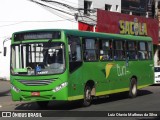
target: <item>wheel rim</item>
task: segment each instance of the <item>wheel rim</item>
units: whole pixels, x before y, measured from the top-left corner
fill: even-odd
[[[137,89],[136,84],[134,84],[132,88],[132,94],[135,95],[136,95]]]
[[[88,88],[86,91],[86,97],[85,95],[86,101],[90,101],[91,99],[91,92]]]

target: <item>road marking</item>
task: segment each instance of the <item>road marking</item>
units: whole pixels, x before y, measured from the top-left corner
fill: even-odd
[[[0,109],[2,107],[0,104]]]

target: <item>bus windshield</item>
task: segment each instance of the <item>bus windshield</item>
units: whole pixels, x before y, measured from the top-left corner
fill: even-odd
[[[65,68],[64,51],[64,44],[61,42],[49,42],[47,43],[28,43],[24,44],[12,45],[12,50],[11,69],[11,73],[14,75],[38,75],[51,74],[55,74],[62,73],[63,72]]]

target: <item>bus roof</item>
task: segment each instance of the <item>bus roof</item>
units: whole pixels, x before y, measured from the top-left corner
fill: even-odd
[[[152,38],[147,36],[143,36],[127,35],[118,34],[108,33],[97,32],[83,31],[76,30],[62,29],[40,29],[36,30],[31,30],[16,32],[12,34],[16,34],[25,33],[34,32],[38,32],[42,31],[40,32],[45,31],[43,32],[52,31],[61,31],[65,33],[66,34],[70,35],[83,37],[94,38],[103,38],[101,39],[105,38],[118,39],[133,40],[139,40],[152,41]]]
[[[108,33],[94,32],[85,31],[71,30],[64,30],[65,33],[68,34],[76,36],[86,37],[90,37],[103,38],[109,38],[116,39],[120,39],[131,40],[129,39],[136,40],[141,40],[152,41],[152,38],[147,36],[141,36],[127,35],[118,34]]]

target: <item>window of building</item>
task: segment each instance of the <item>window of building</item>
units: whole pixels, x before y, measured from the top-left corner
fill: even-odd
[[[112,6],[113,5],[105,4],[105,9],[106,11],[110,11]]]
[[[118,11],[119,6],[117,4],[116,7],[116,11]]]
[[[131,15],[144,16],[145,17],[146,16],[146,12],[149,10],[148,7],[149,3],[146,1],[150,1],[148,0],[122,0],[121,3],[121,13],[130,14]]]
[[[92,3],[91,1],[84,1],[84,14],[86,15],[90,15],[90,11]]]
[[[84,60],[87,61],[93,61],[97,60],[98,52],[97,53],[98,49],[98,44],[97,46],[98,42],[94,39],[85,39],[84,42],[85,42],[84,45],[85,49],[84,54]]]
[[[113,57],[112,52],[112,41],[110,40],[100,40],[100,44],[99,42],[100,46],[100,60],[103,60],[101,61],[106,60],[112,60],[113,59],[112,55]]]

